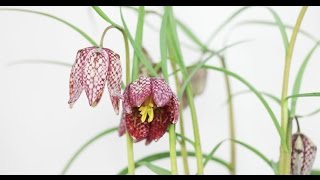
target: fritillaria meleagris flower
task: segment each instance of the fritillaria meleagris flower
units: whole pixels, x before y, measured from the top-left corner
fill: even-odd
[[[316,155],[317,149],[315,145],[313,143],[308,137],[303,134],[299,133],[297,133],[292,136],[292,145],[291,166],[291,174],[294,175],[309,175],[311,172]]]
[[[174,124],[177,122],[179,113],[179,103],[177,97],[173,93],[171,89],[165,81],[161,78],[140,77],[138,80],[132,83],[127,86],[124,92],[123,101],[123,106],[124,110],[121,121],[119,129],[119,134],[123,135],[127,129],[129,134],[134,140],[136,142],[146,139],[146,144],[148,144],[154,140],[155,141],[159,140],[163,136],[167,129],[170,124]]]
[[[90,106],[95,107],[99,102],[103,94],[104,88],[107,81],[108,89],[113,106],[116,113],[119,114],[119,103],[121,95],[121,85],[122,71],[121,67],[120,58],[118,54],[109,49],[105,48],[92,47],[88,47],[78,51],[75,62],[72,67],[70,78],[69,86],[70,90],[70,96],[69,103],[71,108],[83,91],[81,90],[85,90]]]

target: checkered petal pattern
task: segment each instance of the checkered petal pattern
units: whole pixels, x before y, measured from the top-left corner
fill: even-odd
[[[314,144],[308,137],[303,134],[299,133],[297,133],[292,136],[292,145],[291,166],[291,174],[294,175],[309,175],[311,172],[316,155],[317,151],[317,147]]]

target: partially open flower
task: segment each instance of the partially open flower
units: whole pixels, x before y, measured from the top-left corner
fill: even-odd
[[[121,67],[120,58],[118,54],[109,49],[105,48],[92,47],[88,47],[78,51],[75,62],[71,70],[69,86],[70,90],[70,96],[69,103],[71,108],[83,91],[81,90],[85,90],[90,106],[95,107],[99,102],[102,96],[104,89],[106,81],[108,82],[107,84],[110,96],[115,112],[119,115],[119,103],[121,95],[121,85],[122,71]]]
[[[291,174],[294,175],[309,175],[311,172],[316,155],[317,149],[315,145],[313,143],[308,137],[301,133],[297,133],[292,136],[292,145],[291,166]]]
[[[140,77],[138,80],[128,85],[125,90],[123,98],[123,104],[124,110],[122,118],[120,125],[119,130],[120,135],[123,135],[127,129],[130,135],[134,140],[136,142],[146,139],[146,144],[149,144],[153,140],[157,141],[163,136],[167,129],[170,124],[174,124],[177,122],[179,113],[179,103],[177,97],[173,93],[171,89],[168,85],[164,80],[160,78]]]

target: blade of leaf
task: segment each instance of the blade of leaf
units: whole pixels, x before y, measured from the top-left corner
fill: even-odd
[[[142,64],[146,67],[149,72],[150,72],[151,76],[157,76],[157,74],[156,72],[149,61],[147,60],[142,52],[141,47],[140,49],[134,41],[131,34],[130,33],[126,23],[124,19],[121,7],[120,8],[121,19],[124,26],[124,30],[127,35],[130,42],[134,49],[134,50]]]
[[[0,8],[0,11],[9,11],[24,12],[29,13],[36,14],[48,17],[52,19],[54,19],[68,26],[79,33],[81,35],[93,45],[96,46],[98,46],[98,44],[88,35],[83,31],[77,27],[70,23],[60,18],[53,15],[37,11],[29,10],[25,9],[21,9],[5,8]]]
[[[138,18],[136,31],[135,42],[139,49],[140,48],[142,47],[143,32],[145,12],[144,6],[140,6],[138,10]],[[132,71],[132,77],[133,81],[137,79],[138,78],[139,70],[139,61],[138,57],[135,51],[134,56]]]
[[[273,95],[269,93],[260,91],[261,94],[269,98],[275,102],[280,105],[281,101],[279,98],[274,95]],[[240,91],[235,93],[231,96],[232,98],[236,97],[240,95],[251,93],[253,92],[249,90],[243,90],[245,91]],[[226,99],[226,103],[227,103],[231,100],[229,98],[227,101]]]
[[[168,22],[168,14],[166,9],[165,12],[165,13],[162,19],[162,21],[160,31],[160,45],[161,63],[162,71],[163,75],[167,82],[168,82],[168,78],[167,61],[168,53],[167,48],[167,31],[166,33]]]
[[[300,67],[298,73],[294,82],[294,86],[292,92],[292,94],[299,94],[304,74],[305,71],[311,57],[319,45],[319,42],[315,44],[315,45],[307,55]],[[291,111],[290,116],[291,118],[295,116],[297,104],[298,99],[297,98],[293,98],[291,101]]]
[[[190,82],[193,76],[197,73],[200,68],[204,65],[213,57],[218,55],[232,47],[236,46],[243,43],[247,42],[249,41],[240,41],[226,46],[219,50],[215,52],[211,52],[211,54],[205,59],[199,63],[195,66],[194,67],[192,71],[187,77],[184,81],[183,84],[180,89],[178,95],[179,99],[181,99],[183,95],[186,88]]]
[[[220,147],[225,141],[226,141],[228,140],[224,140],[222,141],[215,146],[205,159],[203,165],[204,163],[204,168],[205,168],[210,159],[214,154]]]
[[[171,175],[171,172],[170,171],[159,166],[158,166],[146,161],[143,161],[138,163],[140,166],[145,166],[151,170],[153,172],[158,175]]]
[[[301,117],[310,117],[319,113],[320,112],[320,108],[319,108],[315,110],[310,113],[304,115],[298,116]]]
[[[238,27],[238,26],[254,24],[260,25],[273,26],[277,26],[277,24],[273,22],[269,21],[259,20],[246,20],[248,21],[244,21],[239,23],[234,26],[234,28]],[[302,29],[300,29],[299,32],[300,33],[303,35],[316,43],[319,41],[317,38],[308,32]],[[292,30],[294,27],[292,25],[284,24],[285,28],[290,29]]]
[[[238,80],[250,89],[258,98],[266,109],[268,113],[271,118],[274,125],[280,137],[282,142],[285,142],[285,138],[281,128],[279,122],[271,108],[267,102],[258,90],[253,86],[246,80],[237,74],[226,69],[213,66],[210,66],[206,65],[202,67],[204,68],[224,73]]]
[[[117,28],[122,29],[122,28],[121,26],[117,24],[109,18],[99,6],[92,6],[92,7],[98,15],[113,26]]]
[[[286,98],[286,100],[293,98],[308,97],[319,97],[320,96],[320,92],[313,92],[311,93],[305,93],[299,94],[291,95]]]
[[[50,60],[20,60],[12,62],[11,62],[6,65],[9,66],[13,66],[27,64],[45,64],[54,65],[66,67],[71,67],[72,65],[72,64],[61,62]]]
[[[166,159],[170,157],[170,154],[168,150],[167,152],[163,152],[150,155],[140,159],[141,160],[136,161],[135,166],[137,170],[141,165],[138,163],[142,162],[152,162],[163,159]],[[228,169],[230,169],[230,168],[229,164],[225,161],[221,159],[215,157],[211,157],[210,160],[219,164]],[[125,175],[129,172],[128,171],[127,167],[123,169],[117,174],[120,175]],[[188,156],[195,157],[195,153],[193,152],[188,152]],[[181,152],[179,151],[177,151],[177,156],[181,156]],[[202,156],[207,157],[207,155],[205,154]]]
[[[61,174],[63,175],[67,173],[71,166],[74,162],[79,156],[82,152],[92,144],[101,138],[118,130],[118,127],[114,127],[106,130],[98,134],[89,140],[76,151],[76,152],[67,163],[63,170]]]

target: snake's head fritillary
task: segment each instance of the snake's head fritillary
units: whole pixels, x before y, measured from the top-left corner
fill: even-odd
[[[99,102],[103,94],[106,82],[107,82],[108,89],[110,96],[112,104],[116,113],[119,114],[119,104],[121,96],[121,84],[122,72],[120,60],[120,56],[111,50],[106,48],[91,47],[87,47],[78,51],[75,62],[72,67],[69,84],[70,94],[69,104],[71,108],[77,100],[81,94],[83,90],[85,90],[90,106],[95,107]]]
[[[291,166],[291,174],[294,175],[309,175],[311,172],[316,155],[317,149],[317,148],[313,143],[308,137],[301,133],[297,133],[292,136],[292,145]]]
[[[178,121],[179,107],[179,103],[177,97],[173,93],[171,89],[168,85],[164,80],[160,78],[140,77],[138,80],[128,85],[124,91],[123,102],[124,111],[120,125],[119,130],[120,135],[124,134],[126,129],[136,143],[137,142],[146,139],[146,144],[159,140],[165,133],[167,129],[170,124],[174,124]]]

